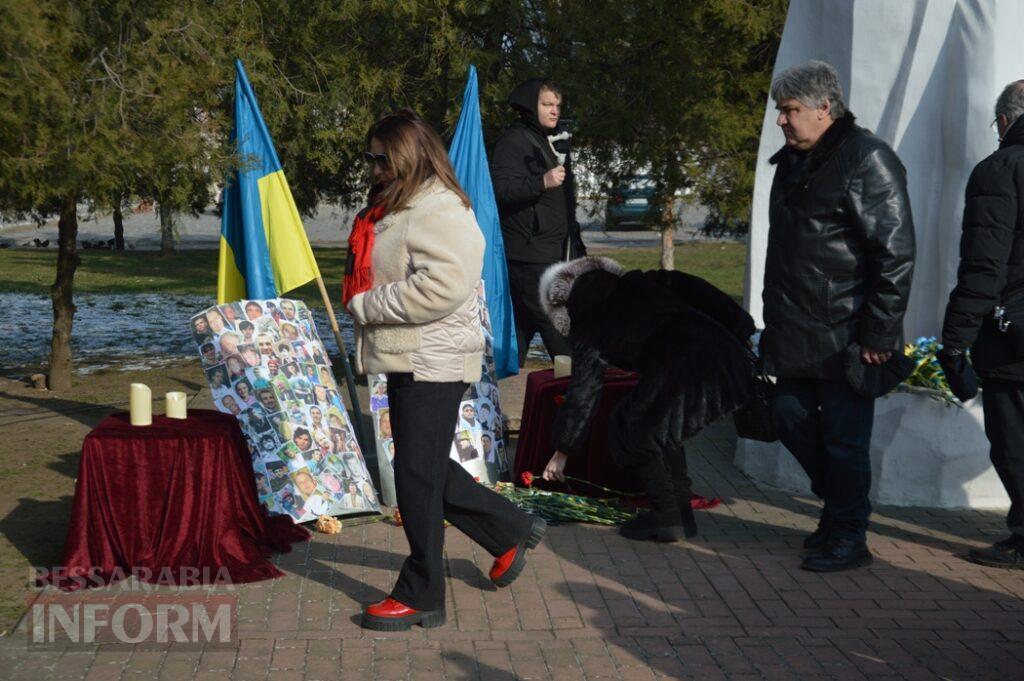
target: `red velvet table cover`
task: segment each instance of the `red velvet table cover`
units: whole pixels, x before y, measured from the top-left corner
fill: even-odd
[[[610,496],[596,486],[570,481],[565,484],[538,479],[554,452],[551,445],[553,422],[560,402],[569,382],[568,377],[555,379],[552,369],[531,372],[527,378],[524,406],[515,458],[513,482],[521,484],[522,474],[528,471],[535,474],[534,485],[545,490],[568,492],[594,497]],[[637,374],[616,369],[606,369],[602,397],[592,421],[585,452],[569,457],[564,474],[610,489],[623,492],[642,492],[640,483],[613,463],[607,444],[608,421],[612,409],[638,382]]]
[[[293,543],[309,539],[309,532],[286,516],[270,516],[258,502],[249,450],[233,416],[206,410],[191,410],[186,421],[154,415],[152,426],[132,427],[127,412],[107,416],[84,440],[62,570],[41,580],[69,590],[116,580],[125,573],[151,574],[150,583],[177,583],[190,577],[183,569],[224,583],[224,567],[233,584],[278,577],[283,574],[265,558],[271,551],[289,552]],[[85,582],[72,576],[90,575]]]

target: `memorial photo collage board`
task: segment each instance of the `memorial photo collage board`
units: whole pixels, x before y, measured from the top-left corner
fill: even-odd
[[[493,337],[485,299],[484,284],[479,282],[477,289],[481,325],[485,341],[481,380],[468,388],[460,405],[451,450],[451,458],[461,464],[471,475],[488,484],[496,483],[512,469],[512,463],[508,458],[505,435],[505,424],[501,410],[493,354]],[[395,452],[392,438],[386,376],[378,374],[369,376],[370,406],[373,417],[382,497],[385,504],[396,505],[394,482],[394,463]]]
[[[314,520],[321,515],[342,515],[380,510],[378,500],[330,365],[329,359],[308,307],[301,301],[289,299],[245,300],[211,307],[191,318],[191,335],[198,349],[217,410],[235,415],[250,448],[260,502],[273,514],[288,514],[297,523]]]

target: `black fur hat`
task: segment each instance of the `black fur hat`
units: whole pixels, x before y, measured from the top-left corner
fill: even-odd
[[[608,257],[588,256],[570,261],[557,263],[549,267],[542,275],[539,285],[540,303],[555,327],[561,334],[568,336],[570,328],[570,317],[566,306],[573,286],[580,275],[593,270],[604,270],[617,276],[621,276],[624,270],[620,264]]]

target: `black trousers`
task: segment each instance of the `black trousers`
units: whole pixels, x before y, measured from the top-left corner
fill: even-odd
[[[536,332],[540,332],[544,345],[552,358],[556,355],[571,355],[571,347],[567,339],[557,331],[544,311],[539,301],[539,283],[541,275],[551,264],[508,261],[509,282],[517,335],[519,367],[524,367],[530,342]]]
[[[812,491],[824,501],[823,520],[831,526],[833,533],[863,540],[867,530],[871,507],[868,497],[871,481],[870,442],[873,428],[874,400],[856,394],[845,381],[820,379],[780,378],[777,384],[773,416],[781,441],[797,460],[810,478]]]
[[[993,379],[984,379],[982,394],[985,430],[990,443],[990,455],[992,463],[1006,490],[1011,502],[1006,521],[1011,534],[1024,538],[1024,382]]]
[[[418,610],[439,610],[445,608],[445,573],[443,564],[444,520],[448,521],[496,557],[526,540],[532,528],[531,517],[507,500],[475,481],[463,467],[449,458],[461,399],[468,385],[462,382],[446,383],[415,382],[410,373],[388,374],[388,393],[395,454],[394,462],[396,495],[411,553],[404,563],[391,596],[403,604]]]

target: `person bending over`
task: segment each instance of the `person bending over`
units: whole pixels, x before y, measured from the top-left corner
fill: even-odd
[[[565,399],[552,427],[555,452],[542,475],[545,480],[563,480],[567,457],[581,455],[588,438],[589,425],[600,399],[606,365],[640,373],[639,383],[613,408],[609,426],[609,448],[614,462],[640,480],[653,508],[621,526],[622,535],[635,540],[674,541],[697,532],[689,501],[691,494],[683,443],[706,425],[744,405],[749,396],[753,373],[751,354],[746,346],[755,326],[751,317],[728,296],[701,278],[674,271],[626,271],[608,258],[589,257],[551,266],[540,279],[540,301],[555,327],[568,336],[572,349],[572,373]]]

